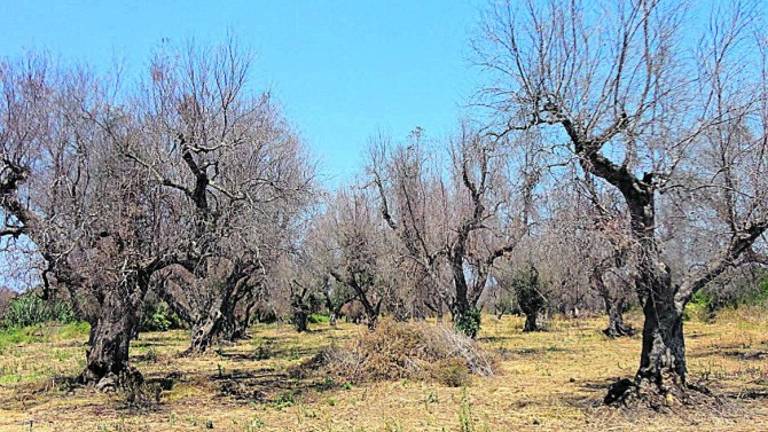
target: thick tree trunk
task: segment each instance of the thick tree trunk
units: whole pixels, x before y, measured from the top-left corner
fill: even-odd
[[[538,312],[529,312],[525,313],[526,319],[524,325],[523,332],[530,332],[539,331],[540,329],[537,324],[537,320]]]
[[[256,302],[252,292],[248,292],[242,299],[232,302],[228,302],[223,312],[223,322],[220,328],[220,338],[229,342],[236,342],[236,341],[249,338],[247,333],[251,320],[252,312]]]
[[[605,399],[606,404],[622,403],[626,404],[638,400],[655,408],[672,405],[681,401],[685,403],[690,395],[686,393],[687,385],[687,372],[683,326],[683,313],[672,306],[660,302],[648,301],[644,307],[645,318],[640,366],[633,381],[622,380],[612,385]]]
[[[297,332],[304,332],[308,331],[308,321],[311,310],[310,306],[305,298],[304,298],[307,291],[305,287],[301,292],[291,294],[291,306],[293,310],[293,314],[292,321]]]
[[[211,346],[220,341],[233,342],[247,337],[247,329],[250,322],[250,315],[255,304],[255,300],[250,292],[244,290],[252,288],[246,285],[247,275],[237,272],[233,272],[228,279],[223,292],[220,297],[216,298],[203,315],[195,314],[199,317],[192,325],[192,332],[190,346],[184,354],[198,354],[207,351]],[[243,308],[238,310],[238,306]]]
[[[206,315],[205,318],[192,325],[192,333],[190,346],[186,353],[189,354],[198,354],[207,351],[211,346],[220,341],[226,341],[233,342],[246,337],[247,323],[242,317],[238,317],[236,313],[233,309],[233,305],[227,305],[223,306],[213,306]]]
[[[192,332],[190,346],[185,352],[185,354],[199,354],[207,351],[216,341],[222,319],[222,315],[218,310],[210,314],[203,320],[194,324],[192,328]]]
[[[606,403],[611,404],[619,402],[624,404],[639,401],[654,408],[668,406],[681,401],[687,403],[690,396],[687,392],[687,373],[683,327],[683,304],[675,301],[676,287],[672,284],[670,270],[656,254],[648,254],[640,266],[640,273],[637,280],[643,306],[644,320],[640,366],[633,381],[622,380],[612,385],[605,399]]]
[[[98,389],[103,390],[114,389],[127,379],[141,380],[141,375],[129,367],[129,343],[138,325],[138,308],[131,300],[131,296],[116,289],[108,292],[101,307],[101,314],[96,323],[91,329],[85,369],[80,376],[80,381],[86,384],[95,384]]]
[[[663,302],[648,301],[644,308],[645,321],[643,331],[643,340],[640,367],[636,375],[636,381],[638,385],[646,382],[657,385],[663,390],[668,390],[670,386],[685,386],[687,373],[683,329],[683,313],[670,304]]]
[[[373,305],[368,298],[366,292],[360,291],[358,292],[362,293],[358,297],[365,311],[367,326],[369,330],[373,330],[377,327],[382,301],[382,299],[379,300],[376,305]]]
[[[459,251],[454,251],[454,255],[451,258],[451,263],[455,292],[455,299],[451,307],[451,311],[453,316],[454,326],[457,330],[469,337],[474,339],[478,334],[480,326],[480,312],[472,305],[476,302],[470,301],[469,289],[464,272],[463,263],[463,248]]]
[[[304,332],[308,331],[308,322],[309,314],[306,310],[302,309],[298,309],[294,311],[294,312],[292,321],[297,332]]]
[[[613,300],[607,297],[605,305],[609,321],[607,328],[603,330],[603,333],[610,338],[625,337],[633,336],[636,332],[632,327],[624,323],[623,317],[624,301],[623,300]]]

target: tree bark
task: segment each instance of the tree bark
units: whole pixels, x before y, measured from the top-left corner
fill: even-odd
[[[641,385],[647,383],[654,384],[664,389],[674,386],[682,386],[686,384],[687,373],[683,332],[683,313],[671,304],[653,300],[647,302],[644,308],[645,321],[643,331],[643,340],[640,367],[636,375],[636,384]]]
[[[308,320],[309,314],[306,310],[302,309],[295,309],[293,316],[293,323],[297,332],[304,332],[308,331]]]
[[[622,403],[626,404],[635,400],[640,400],[654,408],[667,406],[678,401],[686,402],[690,396],[687,392],[687,369],[683,328],[683,310],[675,305],[671,298],[674,294],[674,287],[670,284],[660,284],[655,293],[647,296],[643,308],[644,320],[640,366],[633,380],[622,380],[612,385],[604,400],[606,404]]]
[[[592,283],[603,298],[604,303],[609,322],[607,328],[603,330],[603,333],[610,338],[614,338],[635,335],[635,330],[630,326],[625,324],[623,319],[624,299],[621,295],[614,297],[604,282],[603,277],[605,269],[601,266],[595,266],[591,275]]]
[[[224,341],[233,342],[245,338],[248,324],[248,319],[244,316],[238,316],[236,308],[239,302],[232,300],[232,296],[227,296],[219,301],[215,302],[203,319],[193,324],[190,346],[186,352],[188,354],[197,354],[205,352],[214,344],[219,341]],[[246,308],[245,314],[250,313],[250,308]]]
[[[526,319],[524,325],[523,332],[532,332],[540,330],[536,322],[538,313],[537,311],[531,311],[525,313]]]
[[[629,325],[625,324],[623,317],[624,300],[622,299],[615,300],[608,298],[605,304],[609,320],[608,327],[602,331],[609,338],[626,337],[632,336],[637,332]]]
[[[142,381],[141,374],[129,366],[129,346],[131,338],[139,324],[139,306],[145,291],[138,287],[138,291],[129,291],[133,288],[129,282],[108,291],[101,306],[100,316],[90,331],[85,370],[81,374],[79,380],[85,384],[95,384],[99,390],[114,390],[128,380]]]
[[[192,333],[190,341],[190,346],[185,352],[185,354],[199,354],[208,350],[216,341],[222,319],[222,313],[218,310],[213,310],[202,320],[194,324],[192,328]]]

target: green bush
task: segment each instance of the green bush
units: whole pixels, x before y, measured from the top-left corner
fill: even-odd
[[[471,308],[464,313],[458,313],[454,318],[454,326],[456,330],[471,338],[475,338],[479,332],[481,321],[481,311],[476,308]]]
[[[694,294],[691,300],[686,306],[684,320],[695,319],[703,321],[712,321],[719,310],[726,308],[738,308],[743,306],[754,307],[768,307],[768,272],[763,271],[755,276],[739,278],[732,282],[730,289],[724,291],[707,287]]]
[[[686,305],[683,318],[687,321],[693,319],[700,321],[707,321],[712,319],[717,308],[715,298],[709,293],[705,291],[699,291],[693,295],[688,304]]]
[[[310,314],[308,318],[308,322],[312,324],[317,324],[328,323],[330,319],[328,315],[316,313],[312,313],[314,314]]]
[[[740,299],[740,303],[745,305],[758,306],[768,306],[768,275],[764,275],[761,279],[757,284],[757,289],[749,292]]]
[[[159,301],[155,302],[151,301],[145,301],[139,328],[140,331],[166,331],[170,329],[178,329],[183,327],[180,319],[169,307],[165,302]]]
[[[77,321],[76,315],[69,304],[61,301],[46,301],[34,294],[29,293],[13,299],[10,303],[0,325],[4,328],[19,328],[53,321],[63,323],[69,323]]]

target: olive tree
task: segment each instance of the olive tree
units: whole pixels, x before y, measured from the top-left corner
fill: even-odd
[[[420,130],[413,134],[408,144],[389,149],[388,142],[380,141],[372,154],[370,169],[373,185],[378,189],[382,216],[399,239],[408,262],[417,264],[426,282],[422,286],[434,288],[434,297],[447,304],[457,328],[473,337],[478,333],[480,322],[480,300],[489,282],[493,267],[500,258],[514,250],[520,237],[524,234],[521,224],[519,198],[514,194],[510,174],[515,171],[510,163],[510,152],[504,150],[498,140],[463,125],[456,137],[449,143],[449,159],[445,161],[433,160],[428,166]],[[441,269],[449,274],[451,286],[448,290],[440,273]]]
[[[0,66],[0,78],[2,99],[0,127],[1,201],[6,220],[3,235],[28,239],[45,262],[41,275],[45,291],[57,297],[65,290],[78,315],[91,324],[85,368],[80,377],[83,382],[94,383],[100,388],[113,387],[127,380],[140,379],[140,375],[128,366],[129,342],[138,324],[140,307],[153,275],[176,260],[177,226],[164,217],[171,211],[166,194],[149,182],[120,150],[121,143],[141,139],[141,130],[135,119],[105,91],[95,78],[77,69],[54,68],[43,57],[30,57],[17,63],[3,62]]]
[[[190,352],[203,352],[218,339],[232,340],[244,336],[251,310],[268,285],[269,270],[291,246],[289,242],[313,196],[313,168],[300,141],[267,93],[255,93],[249,89],[250,56],[231,42],[212,48],[190,48],[178,55],[173,52],[156,56],[134,104],[146,136],[143,142],[127,143],[122,152],[140,167],[151,182],[173,196],[175,209],[183,218],[184,258],[167,271],[162,285],[164,299],[192,328]]]
[[[764,36],[752,37],[758,6],[735,5],[729,9],[716,11],[699,42],[683,39],[683,29],[696,22],[678,2],[642,0],[592,3],[571,2],[565,7],[556,2],[504,2],[489,13],[476,46],[481,65],[488,71],[489,83],[481,93],[483,102],[496,116],[499,136],[532,129],[551,131],[553,138],[565,140],[569,152],[577,159],[580,169],[602,180],[621,194],[629,215],[631,235],[637,262],[635,285],[645,317],[639,368],[634,378],[613,386],[606,402],[639,398],[647,401],[689,399],[683,324],[683,310],[694,294],[731,267],[751,257],[750,250],[768,228],[766,102],[765,56]],[[661,233],[675,229],[671,214],[688,219],[687,230],[718,234],[700,242],[692,238],[689,245],[696,247],[694,263],[676,273],[666,261]]]

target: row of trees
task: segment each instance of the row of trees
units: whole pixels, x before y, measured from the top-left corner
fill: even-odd
[[[153,290],[191,328],[190,353],[202,352],[218,341],[244,338],[251,319],[267,307],[288,309],[298,329],[305,330],[310,313],[323,306],[334,319],[353,305],[372,329],[383,312],[402,320],[449,314],[457,329],[473,337],[480,331],[480,309],[491,305],[499,315],[509,311],[512,297],[526,318],[525,331],[538,329],[537,317],[547,305],[575,315],[586,309],[606,311],[609,337],[633,334],[621,317],[627,304],[638,302],[645,316],[640,367],[633,382],[615,388],[614,399],[686,389],[683,312],[693,295],[738,267],[766,265],[764,232],[768,229],[768,82],[765,43],[756,6],[740,5],[715,13],[700,39],[685,38],[686,9],[665,1],[645,0],[582,4],[575,0],[569,4],[511,1],[492,6],[473,45],[486,82],[476,100],[482,120],[464,120],[448,139],[433,139],[418,128],[402,141],[379,135],[371,140],[365,169],[355,181],[329,193],[317,189],[314,167],[301,142],[269,95],[248,88],[250,58],[232,43],[217,48],[162,52],[155,56],[143,80],[129,87],[114,77],[98,77],[80,68],[61,68],[38,56],[0,64],[0,203],[4,214],[3,247],[37,256],[44,297],[65,298],[92,327],[83,381],[105,387],[138,375],[128,366],[128,350],[146,294]]]

